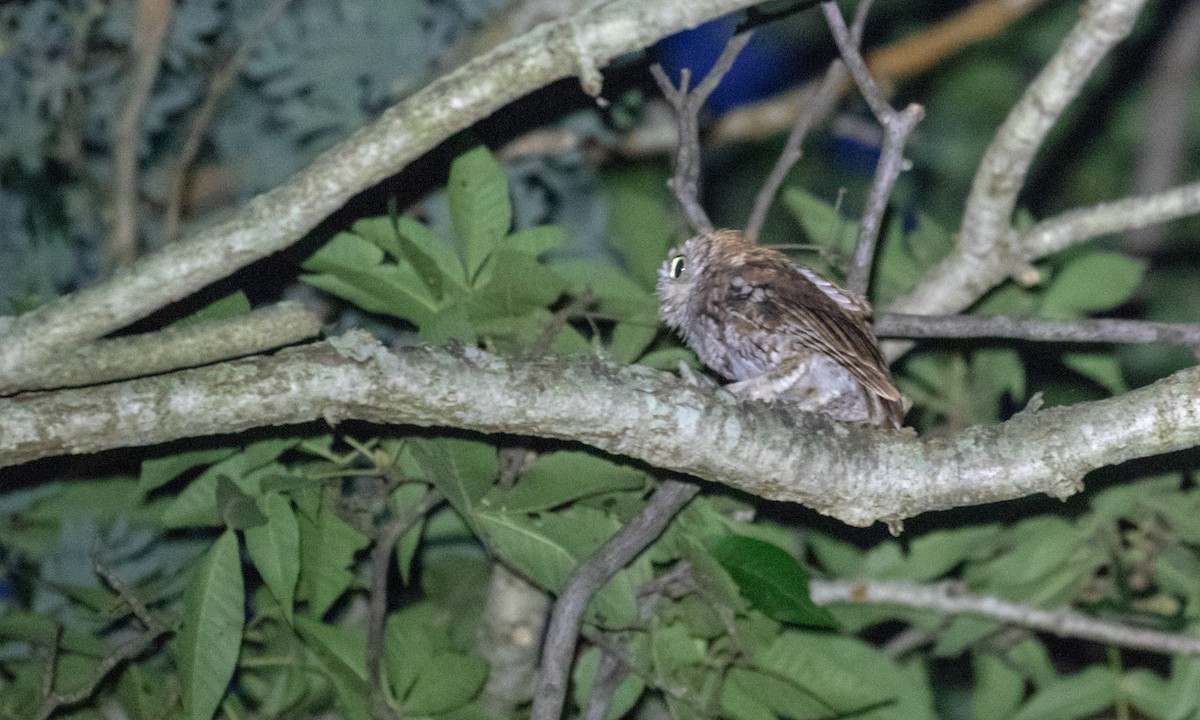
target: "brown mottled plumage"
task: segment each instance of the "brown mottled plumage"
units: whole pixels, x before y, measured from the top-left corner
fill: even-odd
[[[668,325],[681,331],[688,344],[710,368],[735,382],[725,388],[745,398],[785,403],[801,410],[822,412],[842,421],[899,427],[910,403],[895,387],[870,325],[871,308],[865,299],[794,263],[783,253],[748,242],[739,231],[721,230],[691,238],[672,252],[660,270],[657,291],[662,302],[661,315]]]

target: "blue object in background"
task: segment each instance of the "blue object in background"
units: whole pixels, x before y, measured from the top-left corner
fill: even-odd
[[[768,26],[758,30],[736,60],[730,71],[709,98],[706,107],[717,116],[734,108],[766,97],[798,84],[803,78],[801,53],[799,48],[780,32],[775,32]],[[693,88],[713,65],[736,28],[738,19],[725,17],[665,38],[655,46],[655,56],[669,76],[678,86],[681,67],[691,68]]]

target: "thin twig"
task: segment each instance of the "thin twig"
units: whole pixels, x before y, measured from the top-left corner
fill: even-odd
[[[72,693],[49,692],[45,697],[37,715],[38,720],[47,720],[61,708],[71,706],[84,701],[93,695],[107,676],[117,667],[127,661],[137,657],[153,646],[160,637],[174,630],[173,626],[150,611],[142,600],[110,569],[98,560],[93,560],[93,566],[95,571],[118,595],[131,611],[145,626],[145,631],[122,644],[101,660],[91,678]]]
[[[820,605],[843,602],[925,609],[953,615],[964,614],[978,616],[1053,634],[1060,637],[1082,639],[1159,653],[1195,655],[1200,654],[1200,638],[1164,632],[1102,620],[1065,607],[1049,610],[1011,602],[996,597],[965,593],[960,583],[953,582],[930,585],[921,585],[902,582],[868,581],[812,580],[809,587],[813,601]]]
[[[752,37],[753,31],[746,31],[732,37],[709,72],[693,91],[689,92],[690,71],[686,68],[681,71],[680,85],[677,89],[659,64],[652,65],[650,70],[665,97],[675,110],[678,133],[678,147],[676,151],[674,175],[667,183],[674,193],[690,225],[700,234],[713,231],[713,226],[701,204],[701,157],[699,137],[699,114],[706,100],[732,66],[738,55]]]
[[[769,175],[760,189],[745,228],[745,235],[751,242],[756,242],[763,226],[769,209],[780,187],[791,169],[801,158],[803,141],[818,116],[819,111],[832,105],[847,79],[846,67],[841,60],[835,60],[830,64],[820,84],[811,95],[810,102],[805,102],[790,131],[784,147]]]
[[[179,231],[187,176],[200,147],[219,101],[232,85],[238,73],[246,62],[260,35],[281,16],[292,0],[275,0],[247,25],[237,49],[213,75],[203,102],[193,118],[177,158],[167,194],[167,202],[163,222],[163,237],[165,242],[173,241]]]
[[[567,682],[583,618],[589,599],[658,537],[678,511],[682,509],[699,490],[695,485],[673,480],[664,480],[641,512],[605,543],[597,552],[578,567],[554,606],[544,645],[545,651],[535,691],[530,720],[557,720],[561,714],[567,690]]]
[[[138,193],[139,123],[143,108],[149,96],[158,73],[165,36],[172,16],[173,0],[138,0],[131,51],[133,66],[128,94],[113,130],[112,139],[114,172],[113,177],[113,198],[114,220],[108,243],[109,259],[115,266],[127,265],[136,258],[138,228],[137,217]]]
[[[443,495],[432,487],[420,502],[402,515],[379,527],[371,553],[372,583],[369,598],[366,658],[367,677],[370,689],[372,713],[377,720],[398,720],[403,715],[388,702],[381,670],[385,644],[384,639],[387,613],[388,579],[391,557],[397,543],[403,535],[411,529],[435,506],[443,500]]]
[[[860,0],[853,27],[848,29],[835,2],[822,3],[822,9],[839,50],[850,74],[884,131],[884,138],[876,171],[865,205],[853,262],[847,277],[847,286],[851,291],[866,296],[876,243],[893,186],[906,164],[903,153],[907,140],[924,114],[923,108],[915,102],[899,113],[889,105],[873,78],[858,50],[858,44],[869,8],[869,0]]]
[[[1122,343],[1148,343],[1159,342],[1174,345],[1195,351],[1200,348],[1200,323],[1167,323],[1133,320],[1107,319],[1089,319],[1061,321],[1021,318],[976,316],[972,315],[930,316],[885,313],[876,318],[874,328],[877,336],[899,338],[937,338],[954,339],[977,338],[1001,338],[1041,342]]]

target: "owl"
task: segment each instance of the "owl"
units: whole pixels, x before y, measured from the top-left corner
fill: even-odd
[[[663,321],[679,332],[704,363],[732,382],[726,389],[743,398],[784,404],[798,410],[824,413],[841,421],[899,428],[911,402],[897,390],[870,324],[871,308],[865,299],[795,263],[781,252],[751,243],[737,230],[720,230],[694,237],[672,251],[660,269],[657,287]]]

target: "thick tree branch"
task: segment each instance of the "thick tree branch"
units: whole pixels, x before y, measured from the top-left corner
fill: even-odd
[[[1081,9],[1081,18],[1025,93],[996,134],[981,162],[966,206],[958,241],[950,256],[934,267],[915,290],[895,301],[889,310],[914,314],[954,313],[968,306],[993,284],[1017,270],[1031,250],[1014,243],[1011,223],[1017,197],[1035,155],[1049,131],[1109,50],[1127,35],[1145,0],[1090,0]]]
[[[0,467],[54,455],[83,453],[325,418],[331,424],[351,418],[380,423],[449,427],[578,441],[614,454],[637,458],[657,467],[725,484],[771,499],[800,503],[854,525],[866,525],[883,518],[900,519],[928,511],[1016,498],[1042,492],[1062,499],[1078,491],[1084,474],[1095,468],[1200,444],[1200,368],[1187,369],[1151,385],[1111,399],[1023,413],[998,426],[973,427],[946,437],[918,438],[909,432],[888,432],[836,423],[816,415],[789,416],[777,408],[739,401],[724,391],[689,385],[671,375],[641,367],[574,359],[507,360],[469,347],[455,354],[420,347],[390,352],[364,332],[354,332],[323,343],[166,375],[103,386],[0,398]]]
[[[1195,655],[1200,654],[1200,638],[1165,632],[1107,621],[1067,608],[1047,610],[994,597],[966,593],[960,583],[921,585],[902,582],[815,580],[809,584],[814,603],[826,605],[838,602],[893,606],[930,610],[951,615],[968,614],[1053,634],[1061,637],[1076,638],[1161,653]]]
[[[599,67],[619,55],[644,48],[660,38],[753,4],[755,0],[666,0],[650,3],[639,0],[613,0],[595,5],[579,15],[540,26],[453,71],[386,111],[378,120],[327,152],[285,184],[253,199],[229,220],[195,233],[190,239],[167,247],[133,265],[98,286],[59,299],[19,317],[0,320],[0,385],[18,381],[22,373],[65,347],[72,347],[99,338],[293,243],[355,194],[395,173],[446,138],[527,93],[579,72],[580,66]],[[581,51],[589,55],[583,63],[578,56]]]

